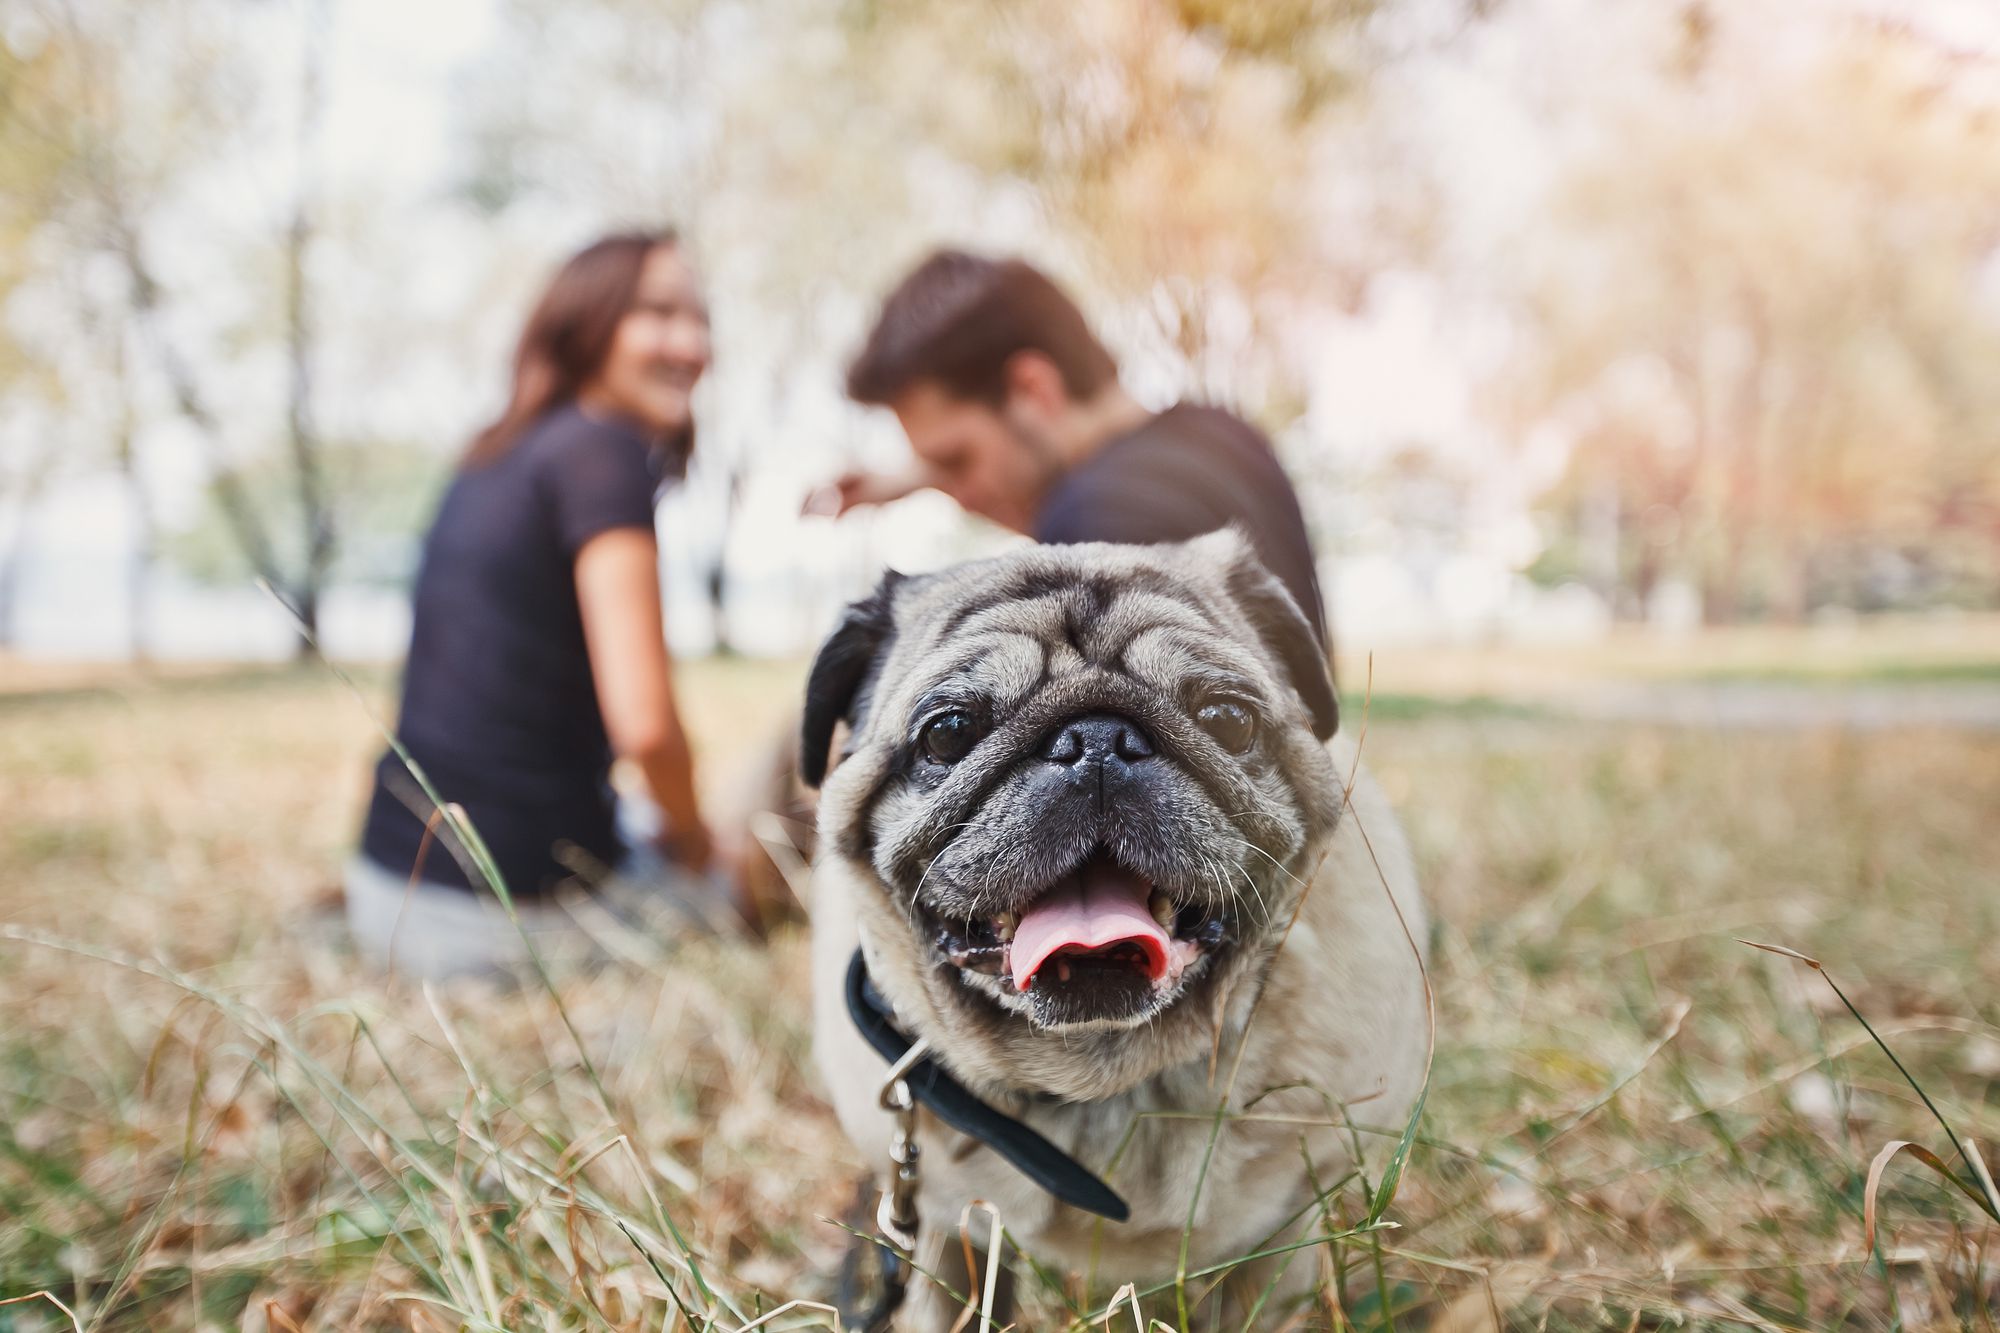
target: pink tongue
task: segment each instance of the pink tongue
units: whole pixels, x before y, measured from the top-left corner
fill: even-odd
[[[1156,980],[1166,973],[1170,936],[1149,912],[1150,885],[1119,867],[1093,862],[1046,892],[1021,916],[1012,940],[1009,958],[1017,990],[1026,991],[1044,962],[1062,951],[1094,951],[1125,941],[1144,951],[1148,978]]]

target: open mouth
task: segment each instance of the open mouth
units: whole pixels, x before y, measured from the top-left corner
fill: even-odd
[[[958,969],[995,978],[1004,990],[1027,999],[1039,1019],[1052,1022],[1137,1015],[1175,993],[1202,961],[1223,949],[1233,934],[1233,917],[1225,906],[1176,893],[1172,886],[1153,884],[1099,848],[1072,870],[1018,908],[975,919],[937,921],[935,942],[940,954]]]
[[[657,363],[648,368],[648,376],[654,383],[684,392],[691,391],[700,377],[700,371],[677,364]]]

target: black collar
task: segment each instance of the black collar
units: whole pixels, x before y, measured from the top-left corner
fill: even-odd
[[[944,1070],[937,1060],[927,1055],[911,1067],[905,1079],[915,1100],[929,1108],[943,1123],[987,1145],[1044,1190],[1071,1206],[1120,1222],[1129,1220],[1129,1206],[1104,1181],[1026,1124],[987,1105]],[[846,1002],[852,1020],[873,1049],[893,1066],[914,1043],[896,1028],[892,1011],[871,980],[862,951],[855,950],[846,977]]]

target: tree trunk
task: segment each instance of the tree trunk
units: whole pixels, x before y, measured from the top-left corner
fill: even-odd
[[[294,644],[293,662],[308,662],[316,655],[319,638],[320,590],[316,588],[301,588],[290,602],[291,608],[298,621],[299,632]]]
[[[309,658],[316,649],[320,605],[336,546],[335,525],[324,477],[323,445],[313,414],[311,363],[314,344],[306,260],[313,236],[313,149],[324,101],[323,55],[327,0],[310,4],[303,31],[300,73],[300,111],[296,142],[298,174],[292,219],[287,232],[285,254],[287,289],[287,348],[289,363],[288,434],[299,514],[304,531],[304,559],[292,601],[301,626],[301,639],[294,650],[296,659]]]
[[[1732,624],[1740,618],[1744,551],[1741,537],[1733,529],[1725,535],[1719,567],[1711,566],[1704,588],[1703,609],[1704,623],[1711,625]]]
[[[149,338],[180,415],[195,429],[205,448],[213,474],[212,481],[225,524],[254,573],[281,593],[287,583],[275,557],[273,544],[238,472],[224,451],[220,422],[203,395],[192,370],[174,340],[160,326],[161,290],[142,253],[140,237],[114,196],[109,205],[118,223],[117,247],[129,277],[134,321]]]
[[[730,535],[735,523],[741,500],[741,467],[732,467],[726,480],[720,525],[712,560],[705,572],[704,589],[710,605],[714,652],[725,657],[736,652],[730,636],[727,609],[728,586],[726,561]]]
[[[335,551],[336,533],[323,464],[324,453],[312,412],[310,367],[313,336],[304,260],[313,233],[307,149],[317,130],[324,99],[322,74],[327,0],[316,0],[307,14],[302,46],[299,181],[285,247],[287,344],[291,374],[288,402],[288,430],[295,491],[304,528],[303,563],[296,581],[288,576],[279,559],[268,516],[261,513],[226,449],[221,420],[206,398],[191,365],[170,333],[161,326],[162,289],[145,256],[138,218],[115,175],[97,179],[114,244],[128,275],[133,322],[149,340],[180,415],[194,428],[207,453],[215,495],[224,523],[252,571],[300,621],[305,636],[297,646],[298,657],[312,653],[323,591]]]
[[[126,348],[127,329],[115,319],[109,321],[113,376],[119,400],[113,440],[115,464],[127,493],[133,529],[133,545],[126,572],[126,605],[128,656],[136,665],[150,662],[150,588],[155,542],[155,527],[151,504],[139,472],[136,453],[134,395]]]
[[[15,613],[17,609],[20,574],[27,550],[30,519],[41,493],[53,471],[58,450],[46,447],[31,463],[21,477],[19,490],[15,498],[16,521],[4,547],[0,547],[0,647],[12,647],[16,641]]]

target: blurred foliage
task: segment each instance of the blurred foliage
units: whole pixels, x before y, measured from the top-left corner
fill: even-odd
[[[1384,35],[1385,5],[1364,0],[1186,0],[1128,5],[864,3],[762,7],[753,18],[692,2],[653,14],[655,42],[621,45],[633,6],[516,0],[509,10],[533,57],[631,112],[699,104],[683,171],[634,172],[622,149],[585,169],[574,147],[603,143],[604,99],[574,119],[532,117],[505,94],[474,190],[490,201],[638,174],[688,211],[710,254],[753,274],[730,298],[804,310],[801,342],[820,346],[852,325],[815,323],[816,297],[834,289],[869,301],[948,218],[972,244],[1031,247],[1097,310],[1115,312],[1120,342],[1175,365],[1182,390],[1236,404],[1276,431],[1302,418],[1321,366],[1296,346],[1302,312],[1355,309],[1377,274],[1412,268],[1494,297],[1514,333],[1481,405],[1504,448],[1555,428],[1570,462],[1544,500],[1540,577],[1585,580],[1622,614],[1640,615],[1663,579],[1692,586],[1710,618],[1804,615],[1819,606],[1991,602],[2000,586],[2000,327],[1992,278],[2000,200],[1991,97],[1955,55],[1908,30],[1814,21],[1780,3],[1725,12],[1692,3],[1649,30],[1650,66],[1626,86],[1597,70],[1559,105],[1596,147],[1561,157],[1527,234],[1483,239],[1486,270],[1463,281],[1468,224],[1452,215],[1453,186],[1404,121],[1384,121],[1370,85],[1412,54]],[[1327,475],[1399,506],[1410,467],[1395,461]],[[1433,6],[1439,31],[1474,30],[1493,7]],[[1813,39],[1781,63],[1765,50],[1780,32]],[[1321,517],[1328,547],[1352,547],[1353,527]],[[1021,221],[985,235],[962,221],[983,212]]]
[[[1797,618],[1824,604],[1869,607],[1935,599],[1992,603],[2000,584],[2000,320],[1992,276],[2000,248],[2000,101],[1959,94],[1949,63],[1917,44],[1878,35],[1844,43],[1800,73],[1753,86],[1691,76],[1671,97],[1644,105],[1567,184],[1529,294],[1537,375],[1530,400],[1567,418],[1576,439],[1569,470],[1546,504],[1556,523],[1550,563],[1576,565],[1635,613],[1665,577],[1695,585],[1713,620],[1752,614]]]
[[[343,538],[333,573],[336,583],[406,587],[420,544],[449,475],[449,461],[410,441],[331,441],[323,445],[324,482],[335,501],[333,517]],[[218,496],[209,492],[196,522],[166,537],[161,553],[193,578],[216,584],[241,584],[257,576],[229,528]],[[262,453],[240,473],[240,482],[259,512],[273,516],[292,515],[298,508],[295,473],[273,451]],[[303,563],[304,524],[287,520],[273,525],[283,543],[276,554],[288,568]]]
[[[477,78],[468,120],[477,150],[461,188],[486,209],[580,191],[628,214],[684,218],[710,264],[753,275],[733,296],[798,313],[802,298],[835,286],[869,304],[940,232],[988,248],[1042,247],[1036,257],[1071,282],[1094,308],[1130,311],[1147,343],[1187,365],[1190,386],[1258,411],[1299,397],[1260,322],[1268,304],[1326,287],[1305,191],[1282,187],[1309,177],[1315,132],[1367,65],[1366,2],[1079,5],[1043,0],[1012,6],[879,0],[828,6],[780,0],[752,11],[697,4],[645,8],[648,41],[631,42],[636,7],[624,0],[510,0],[508,37]],[[594,88],[588,104],[530,105],[518,92],[526,78]],[[612,123],[645,126],[666,111],[683,117],[680,136],[606,133]],[[963,222],[985,211],[996,219],[993,234]]]
[[[329,193],[302,268],[317,306],[311,363],[335,439],[454,445],[488,401],[462,391],[460,364],[500,365],[511,323],[555,249],[595,226],[678,220],[699,256],[717,314],[718,357],[688,509],[723,514],[766,473],[826,471],[877,437],[836,406],[834,375],[881,291],[932,244],[1028,252],[1075,292],[1156,399],[1179,393],[1230,403],[1281,436],[1326,550],[1437,554],[1532,506],[1540,541],[1485,540],[1478,558],[1595,589],[1620,615],[1641,616],[1663,586],[1691,588],[1710,619],[1806,616],[1825,606],[1990,605],[2000,593],[2000,118],[1990,60],[1925,33],[1783,0],[1631,11],[1528,0],[1140,0],[1136,3],[940,0],[498,0],[493,34],[454,85],[451,166],[421,230],[351,180]],[[225,0],[34,0],[0,39],[0,414],[60,419],[78,467],[118,458],[135,485],[190,441],[223,501],[256,511],[284,484],[285,197],[307,153],[292,66],[316,8]],[[1431,293],[1440,354],[1461,354],[1465,418],[1349,433],[1333,328],[1380,319],[1383,289],[1415,283]],[[424,285],[453,262],[466,272],[451,312]],[[284,570],[297,535],[273,530],[263,565]],[[9,458],[0,488],[40,473]],[[168,549],[191,560],[209,539],[197,533]],[[335,466],[328,486],[366,485]]]
[[[1174,7],[1181,22],[1191,30],[1213,32],[1231,49],[1258,56],[1281,59],[1294,58],[1311,49],[1311,38],[1330,29],[1348,27],[1366,18],[1379,7],[1378,0],[1178,0]]]

